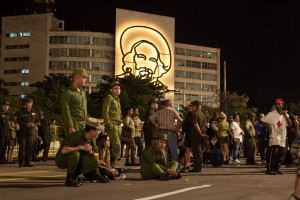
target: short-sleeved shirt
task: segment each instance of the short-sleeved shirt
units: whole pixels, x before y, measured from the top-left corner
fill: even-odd
[[[135,129],[134,122],[131,116],[130,115],[126,115],[123,120],[123,123],[127,125],[132,128],[133,131],[131,133],[131,137],[135,137]]]
[[[71,147],[75,147],[81,145],[89,144],[93,147],[92,148],[93,151],[98,153],[99,152],[98,148],[95,143],[95,139],[93,138],[87,139],[86,136],[85,130],[81,130],[83,131],[78,131],[73,133],[73,134],[68,135],[68,137],[64,138],[60,147],[58,154],[61,154],[61,151],[64,146]],[[81,155],[87,153],[83,150],[81,150]]]
[[[142,128],[142,122],[138,116],[134,116],[133,118],[135,129],[135,137],[140,137],[142,136],[141,132]]]
[[[241,129],[239,124],[235,121],[233,121],[230,125],[230,127],[233,133],[235,139],[236,138],[240,139],[240,141],[243,141],[243,137],[241,133],[242,133],[242,129]]]
[[[252,137],[254,137],[256,133],[255,130],[255,129],[252,122],[249,120],[246,121],[245,129],[245,133]]]
[[[280,115],[276,110],[271,112],[269,112],[263,119],[262,117],[262,121],[271,125],[271,129],[272,131],[270,135],[269,136],[269,144],[270,146],[275,145],[279,145],[283,147],[285,147],[286,137],[287,133],[287,129],[286,128],[288,123],[287,122],[286,118],[282,115]]]
[[[159,110],[151,116],[150,115],[150,119],[154,119],[157,120],[158,125],[159,129],[175,130],[175,120],[180,121],[181,123],[182,119],[179,115],[177,111],[171,108],[164,108]]]

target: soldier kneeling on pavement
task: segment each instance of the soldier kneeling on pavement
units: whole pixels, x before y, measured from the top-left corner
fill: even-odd
[[[106,183],[110,181],[107,178],[100,175],[98,169],[100,165],[99,156],[99,151],[95,143],[95,139],[99,136],[100,131],[104,131],[104,127],[100,125],[100,121],[95,118],[88,118],[86,122],[86,126],[84,130],[75,132],[71,134],[63,140],[60,148],[56,156],[56,164],[59,168],[63,169],[67,169],[67,175],[66,179],[65,186],[74,187],[78,187],[82,184],[82,180],[78,176],[82,173],[87,178],[85,179],[94,183]]]
[[[178,173],[180,168],[178,162],[173,160],[171,162],[167,162],[167,154],[165,149],[166,147],[167,138],[167,134],[162,133],[158,132],[153,133],[154,144],[147,146],[144,150],[142,154],[141,163],[141,167],[140,171],[142,179],[155,179],[164,180],[166,181],[172,179],[180,179],[181,177],[180,173]]]

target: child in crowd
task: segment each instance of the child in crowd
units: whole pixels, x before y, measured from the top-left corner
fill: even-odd
[[[121,173],[124,171],[120,168],[112,168],[110,165],[110,140],[108,135],[106,134],[100,134],[97,140],[97,145],[99,149],[99,156],[100,164],[99,171],[101,175],[110,179],[111,180],[122,180],[126,179],[126,175]]]

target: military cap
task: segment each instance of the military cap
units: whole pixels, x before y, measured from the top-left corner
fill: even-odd
[[[89,117],[88,119],[87,117],[86,124],[87,125],[91,127],[93,127],[101,131],[101,132],[104,131],[104,125],[103,127],[100,123],[100,120],[96,118]]]
[[[165,133],[163,133],[158,131],[153,134],[153,139],[156,140],[165,140],[166,142],[167,138],[167,134]]]
[[[2,106],[6,105],[10,105],[11,104],[7,101],[3,101],[2,104]]]
[[[85,69],[76,68],[74,69],[73,70],[73,74],[71,75],[79,75],[84,77],[88,77],[87,76]]]
[[[120,85],[119,81],[114,81],[110,83],[110,88],[113,88],[114,86],[119,85],[120,87]]]

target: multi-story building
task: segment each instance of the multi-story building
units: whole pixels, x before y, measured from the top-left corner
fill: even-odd
[[[115,35],[107,33],[80,31],[68,31],[64,30],[64,21],[56,18],[50,13],[44,14],[25,15],[2,17],[1,57],[0,68],[0,78],[4,79],[5,83],[5,88],[9,91],[11,95],[25,95],[31,92],[35,88],[29,87],[30,84],[44,80],[44,75],[48,75],[51,73],[62,73],[70,76],[73,68],[85,68],[89,76],[87,82],[87,90],[91,92],[95,91],[98,83],[103,81],[102,75],[114,76],[115,68]],[[174,100],[177,105],[186,104],[193,100],[198,99],[210,105],[216,105],[216,91],[220,89],[220,49],[179,43],[175,43],[174,56],[175,63],[174,67],[175,71],[175,89]]]

